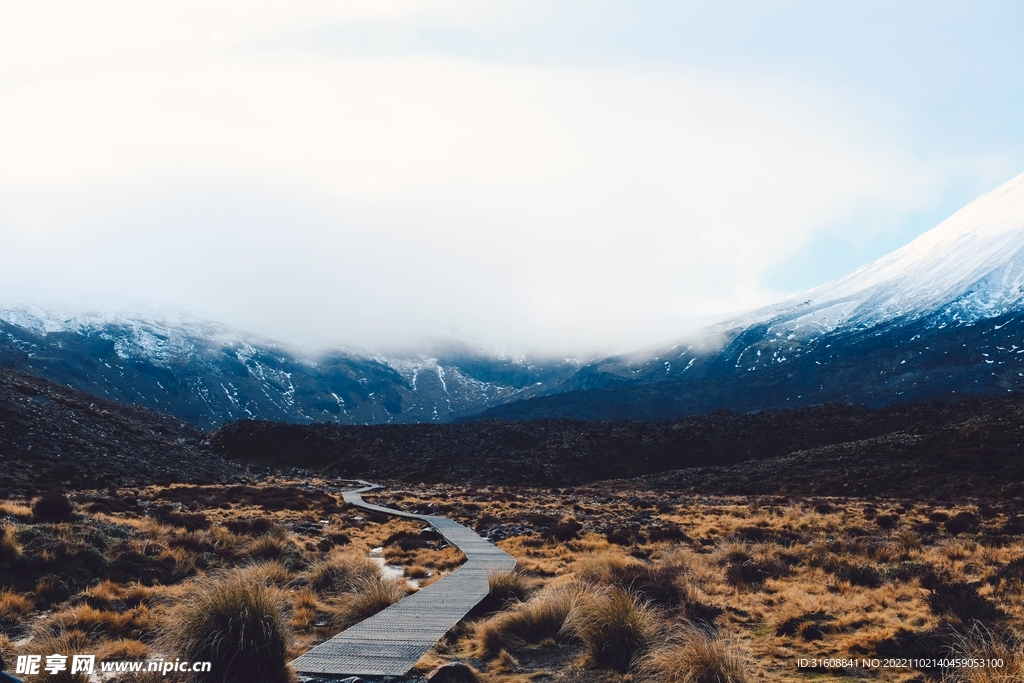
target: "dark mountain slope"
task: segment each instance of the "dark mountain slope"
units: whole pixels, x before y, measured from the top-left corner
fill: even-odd
[[[203,436],[200,430],[177,419],[146,409],[119,404],[18,372],[0,369],[0,491],[33,491],[61,486],[93,488],[131,484],[226,481],[236,476],[238,468],[201,449]]]
[[[720,351],[690,354],[689,370],[683,376],[664,379],[646,365],[631,373],[623,366],[582,368],[579,375],[589,374],[589,386],[601,387],[603,374],[613,375],[602,387],[538,397],[494,407],[471,419],[529,420],[546,418],[668,420],[721,408],[746,411],[813,405],[832,402],[879,407],[899,402],[919,400],[955,400],[958,396],[997,397],[1024,388],[1024,315],[1012,314],[968,324],[939,326],[934,320],[898,321],[866,330],[825,333],[810,340],[774,344],[774,358],[768,353],[757,354],[758,346],[749,339],[763,337],[763,331],[749,330],[733,339]],[[635,380],[624,380],[627,374],[639,375]]]
[[[212,428],[233,420],[253,418],[299,423],[324,422],[363,424],[438,422],[474,413],[513,398],[523,391],[566,378],[577,366],[563,361],[547,363],[490,356],[468,348],[453,348],[430,357],[396,358],[335,350],[310,359],[277,344],[250,338],[216,324],[193,321],[170,321],[133,314],[108,319],[15,309],[0,309],[0,367],[28,373],[108,399],[161,411],[203,428]]]

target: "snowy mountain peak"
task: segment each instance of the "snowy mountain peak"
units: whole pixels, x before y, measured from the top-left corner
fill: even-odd
[[[941,312],[956,322],[967,322],[1003,314],[1024,305],[1024,178],[1024,173],[975,200],[907,245],[837,280],[726,323],[727,327],[744,326],[757,322],[773,322],[791,331],[828,331],[844,325],[867,327],[902,317],[916,319]]]

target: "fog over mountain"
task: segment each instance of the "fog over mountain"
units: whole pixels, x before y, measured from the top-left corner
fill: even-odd
[[[666,417],[721,408],[747,410],[821,403],[830,401],[876,405],[911,399],[953,399],[959,394],[999,394],[1024,388],[1024,175],[1020,175],[974,201],[904,247],[837,280],[788,299],[717,324],[686,341],[651,352],[611,358],[584,366],[563,386],[560,395],[487,411],[488,416]]]
[[[158,314],[78,315],[27,307],[6,307],[0,314],[0,364],[107,398],[161,410],[206,428],[239,419],[366,424],[440,422],[478,417],[617,419],[665,419],[722,408],[741,411],[831,402],[879,405],[914,399],[955,399],[958,394],[996,395],[1024,388],[1024,178],[1023,174],[979,198],[909,244],[839,280],[695,332],[670,347],[606,358],[529,358],[460,344],[420,354],[386,355],[369,350],[333,350],[313,356],[212,323]]]

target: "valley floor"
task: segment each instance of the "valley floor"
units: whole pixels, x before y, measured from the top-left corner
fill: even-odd
[[[909,657],[994,654],[1005,662],[998,678],[981,678],[979,669],[960,669],[954,681],[1020,680],[1024,673],[1024,511],[1015,504],[981,499],[936,502],[919,499],[703,496],[669,490],[643,491],[616,484],[547,489],[505,486],[405,485],[394,484],[366,500],[413,511],[448,516],[486,535],[520,561],[516,574],[493,582],[492,595],[419,664],[421,674],[446,661],[465,661],[493,683],[716,680],[708,677],[688,679],[672,662],[734,673],[736,681],[859,680],[940,681],[943,672],[926,667],[799,669],[799,659],[880,660]],[[214,626],[195,618],[196,601],[213,592],[218,600],[240,585],[243,595],[261,595],[281,648],[261,680],[288,680],[287,660],[461,563],[460,554],[412,522],[360,513],[340,501],[341,482],[271,478],[232,485],[140,487],[77,492],[65,511],[23,499],[0,501],[0,652],[9,663],[18,655],[87,652],[109,660],[186,656],[216,660],[225,653],[199,649],[188,639]],[[149,680],[143,675],[125,674],[115,681]]]

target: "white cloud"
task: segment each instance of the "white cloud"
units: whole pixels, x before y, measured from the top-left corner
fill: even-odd
[[[865,206],[899,213],[920,205],[942,180],[894,143],[878,142],[857,119],[838,114],[831,93],[727,73],[685,69],[552,68],[424,56],[338,58],[301,50],[301,45],[270,53],[239,48],[275,35],[299,35],[319,22],[349,20],[354,12],[423,13],[423,7],[312,4],[297,12],[286,2],[252,14],[239,3],[208,12],[204,3],[141,15],[137,2],[95,14],[70,4],[58,20],[45,13],[19,20],[40,29],[0,33],[0,63],[7,64],[0,90],[0,235],[9,247],[0,258],[0,286],[23,297],[113,299],[168,302],[296,342],[394,344],[456,328],[475,337],[522,347],[626,347],[673,337],[693,318],[764,303],[776,294],[763,285],[763,276],[822,228]]]

